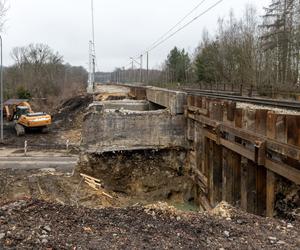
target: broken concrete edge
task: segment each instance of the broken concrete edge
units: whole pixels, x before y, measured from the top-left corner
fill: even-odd
[[[75,162],[78,160],[78,156],[76,155],[72,156],[31,156],[0,156],[0,164],[5,161],[8,162],[16,161],[25,162],[30,162],[34,161],[41,162]]]
[[[187,93],[185,92],[173,90],[162,88],[151,86],[141,86],[133,84],[119,84],[119,86],[130,88],[133,95],[136,94],[137,89],[145,91],[145,98],[149,101],[162,106],[169,109],[170,111],[173,115],[178,114],[183,114],[184,112],[184,108],[187,104]]]
[[[147,100],[162,106],[168,108],[173,115],[179,114],[183,114],[185,109],[185,107],[187,104],[187,93],[179,91],[165,89],[161,88],[153,87],[148,87],[147,86],[146,91]]]
[[[164,114],[171,116],[175,116],[171,114],[170,113],[168,109],[157,110],[143,111],[139,111],[120,109],[122,110],[116,109],[106,109],[106,110],[99,111],[101,110],[88,110],[84,116],[83,121],[84,121],[89,117],[95,115],[101,114],[102,115],[117,115],[130,116],[130,115],[134,116],[155,115],[153,116]]]
[[[145,100],[136,100],[128,99],[124,99],[122,100],[113,100],[99,101],[95,101],[88,106],[90,107],[95,105],[99,105],[112,104],[110,103],[115,104],[124,104],[122,103],[128,104],[143,103],[141,104],[146,103],[148,102]]]
[[[129,147],[125,146],[116,146],[106,147],[106,148],[102,146],[90,146],[86,148],[87,147],[82,146],[82,150],[83,154],[97,154],[112,153],[110,152],[117,153],[121,152],[138,151],[145,150],[150,151],[154,151],[167,150],[165,149],[171,150],[184,151],[188,149],[188,145],[182,146],[167,146],[163,145],[159,146],[155,145],[141,146],[136,145],[138,146],[133,146]]]
[[[96,101],[90,104],[88,108],[88,111],[100,111],[100,112],[104,110],[119,110],[134,111],[139,112],[155,110],[150,102],[145,100],[135,100],[123,99],[125,100],[105,101]]]

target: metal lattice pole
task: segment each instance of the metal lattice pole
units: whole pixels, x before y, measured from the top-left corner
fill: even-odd
[[[0,78],[1,90],[0,88],[1,94],[1,137],[0,135],[1,143],[5,142],[4,141],[3,126],[4,120],[3,122],[4,117],[4,113],[3,115],[4,109],[4,99],[3,78],[3,47],[2,36],[0,36],[1,56],[1,65],[0,74],[1,74]]]

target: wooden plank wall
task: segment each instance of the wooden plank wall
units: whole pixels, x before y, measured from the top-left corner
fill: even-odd
[[[292,115],[277,114],[270,110],[262,109],[238,109],[235,102],[215,100],[191,95],[188,98],[188,105],[186,113],[188,120],[188,128],[187,137],[190,143],[191,152],[189,161],[192,173],[197,175],[203,187],[202,192],[212,206],[217,205],[220,201],[224,200],[235,206],[239,206],[246,211],[260,215],[265,215],[270,217],[274,216],[274,206],[276,195],[276,185],[278,178],[278,173],[284,173],[284,176],[298,182],[300,173],[297,169],[300,169],[299,159],[300,151],[300,116]],[[243,131],[240,136],[229,132],[219,131],[219,124]],[[270,151],[267,144],[268,139],[274,140],[276,145],[274,151]],[[286,145],[286,149],[282,150],[277,146],[277,142]],[[260,138],[257,142],[252,140],[256,137]],[[292,167],[293,173],[287,173]],[[287,152],[288,156],[281,152]],[[248,130],[250,135],[246,136]]]

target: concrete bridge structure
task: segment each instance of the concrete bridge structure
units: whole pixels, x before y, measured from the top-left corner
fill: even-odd
[[[105,152],[171,149],[177,148],[186,152],[184,162],[184,174],[188,176],[195,186],[195,201],[204,209],[212,208],[224,200],[249,212],[270,217],[274,215],[277,194],[286,186],[295,186],[299,191],[300,179],[300,116],[297,112],[291,113],[258,106],[253,107],[230,101],[198,96],[182,92],[150,87],[121,86],[126,89],[127,98],[117,101],[116,95],[110,100],[96,100],[89,108],[84,120],[82,138],[82,150],[88,154],[101,154]],[[101,86],[96,94],[101,94]],[[106,91],[102,96],[110,96]]]

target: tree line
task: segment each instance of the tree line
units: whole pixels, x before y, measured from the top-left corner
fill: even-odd
[[[48,45],[42,44],[31,44],[24,47],[16,47],[11,52],[11,56],[14,61],[13,65],[4,68],[5,96],[7,98],[17,97],[20,98],[30,98],[58,100],[72,96],[75,92],[79,92],[85,90],[87,81],[87,71],[82,67],[74,67],[67,63],[64,63],[63,57],[58,53],[53,51]]]
[[[160,74],[153,78],[151,74],[149,83],[188,83],[227,84],[237,86],[243,85],[248,86],[254,86],[263,89],[275,88],[282,89],[297,89],[300,85],[300,77],[299,73],[300,67],[300,2],[295,0],[271,0],[269,6],[264,9],[264,16],[258,16],[257,11],[252,5],[247,5],[241,18],[237,18],[232,10],[226,18],[219,18],[216,33],[210,34],[206,29],[202,33],[199,45],[192,54],[188,54],[185,50],[176,47],[171,50],[166,60],[160,70]],[[114,73],[121,71],[118,68]],[[124,80],[131,81],[128,77]]]
[[[219,20],[218,31],[214,38],[210,38],[208,32],[204,32],[200,45],[197,49],[194,59],[194,65],[197,81],[214,82],[222,82],[238,84],[253,85],[261,87],[279,87],[283,88],[287,86],[296,88],[299,86],[300,24],[300,6],[299,1],[293,0],[273,0],[269,6],[265,10],[265,15],[259,20],[255,8],[250,5],[246,7],[243,17],[240,19],[235,18],[234,14],[231,12],[228,18]]]

